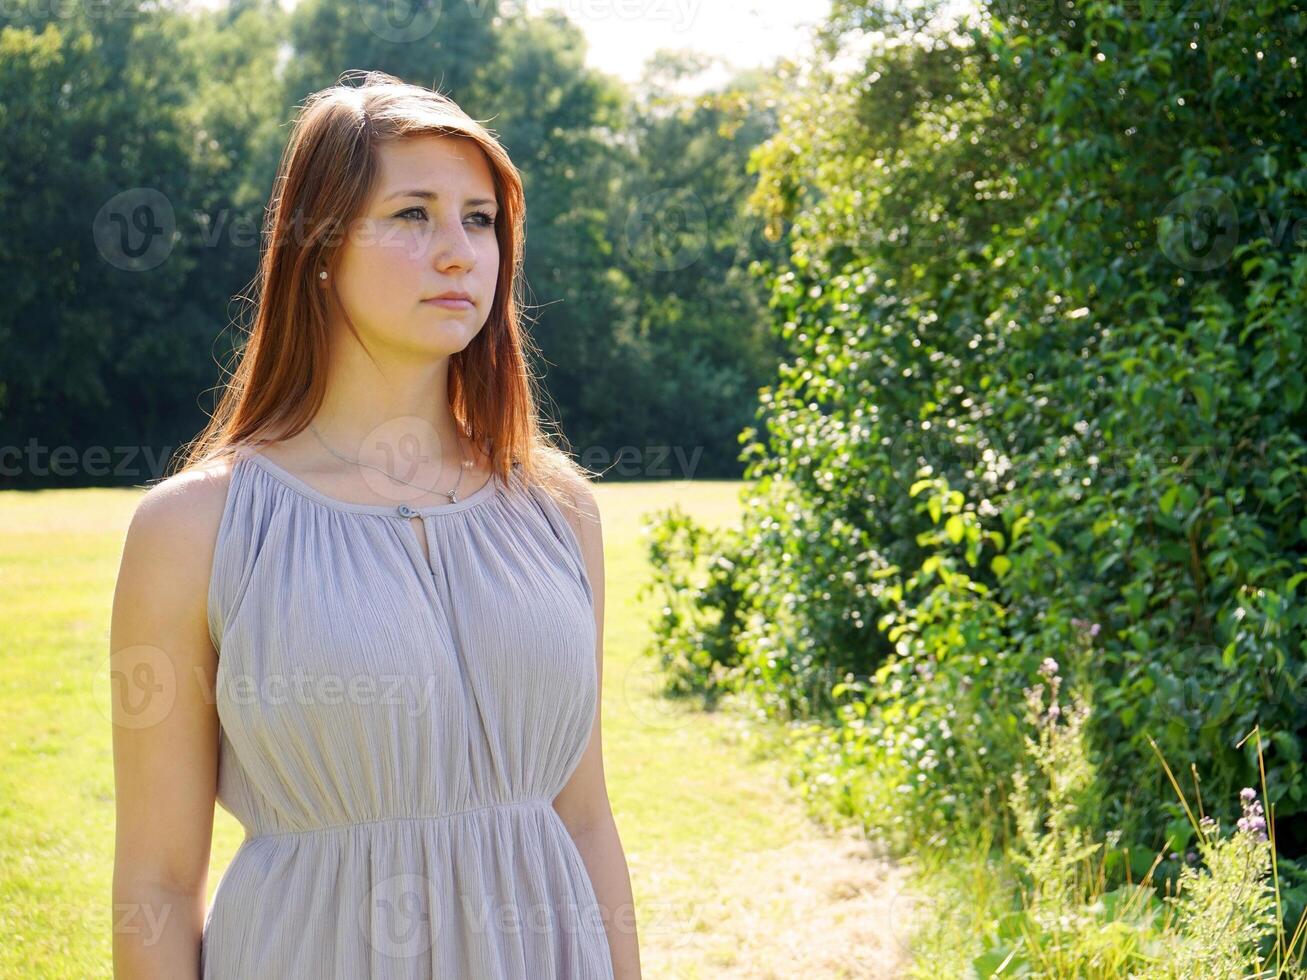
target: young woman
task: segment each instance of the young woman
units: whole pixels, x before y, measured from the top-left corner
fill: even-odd
[[[629,876],[605,789],[598,689],[602,675],[603,563],[600,517],[586,475],[542,433],[518,313],[524,210],[521,178],[496,138],[444,96],[374,71],[358,86],[341,83],[308,98],[287,144],[269,210],[252,330],[209,426],[187,449],[182,468],[145,494],[130,524],[115,594],[111,635],[113,675],[127,683],[113,710],[117,821],[114,879],[116,976],[242,980],[432,978],[451,980],[630,980],[640,975]],[[243,824],[247,834],[205,910],[214,798]]]

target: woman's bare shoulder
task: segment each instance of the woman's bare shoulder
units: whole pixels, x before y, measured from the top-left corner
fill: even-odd
[[[224,457],[184,469],[150,486],[138,503],[133,522],[157,531],[192,537],[210,527],[215,532],[223,511],[235,464],[233,457]]]
[[[227,457],[184,469],[150,486],[139,500],[129,526],[122,561],[161,587],[165,584],[172,596],[190,605],[203,605],[209,588],[208,577],[235,465],[234,458]]]

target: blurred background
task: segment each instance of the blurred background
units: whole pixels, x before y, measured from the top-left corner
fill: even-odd
[[[4,8],[4,280],[10,300],[0,322],[5,349],[0,444],[33,448],[3,474],[11,486],[87,485],[157,477],[167,454],[198,430],[240,331],[241,295],[257,269],[263,211],[296,105],[348,69],[379,69],[444,92],[500,135],[525,178],[528,207],[528,299],[554,414],[589,468],[631,475],[740,476],[738,432],[751,420],[758,389],[774,375],[782,348],[767,326],[765,271],[784,255],[784,246],[749,209],[749,154],[778,129],[778,66],[802,57],[823,6],[758,3],[432,2],[396,4],[391,0],[162,4],[115,0],[14,0]],[[650,461],[672,443],[699,449],[694,459]],[[106,446],[112,465],[87,451]]]
[[[552,417],[598,483],[608,566],[604,735],[610,788],[632,871],[646,977],[1300,977],[1307,884],[1307,604],[1307,381],[1303,369],[1307,316],[1307,7],[1299,0],[975,0],[971,4],[877,0],[540,0],[331,0],[146,3],[137,0],[1,0],[0,37],[0,657],[0,975],[108,977],[113,800],[106,662],[109,603],[124,531],[143,485],[164,475],[169,454],[199,431],[241,335],[273,173],[298,102],[348,70],[379,69],[446,92],[499,135],[526,179],[529,324]],[[240,830],[219,812],[211,890]]]

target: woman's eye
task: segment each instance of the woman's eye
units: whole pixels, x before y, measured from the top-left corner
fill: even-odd
[[[494,227],[495,216],[483,211],[473,212],[469,217],[476,219],[481,227]],[[424,219],[426,218],[426,209],[420,206],[416,206],[397,213],[396,217],[406,220],[412,220],[405,216],[416,213]]]

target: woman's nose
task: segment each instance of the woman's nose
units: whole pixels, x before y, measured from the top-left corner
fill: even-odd
[[[469,266],[476,257],[469,234],[460,219],[442,224],[436,232],[432,246],[432,261],[442,266],[456,263]]]

